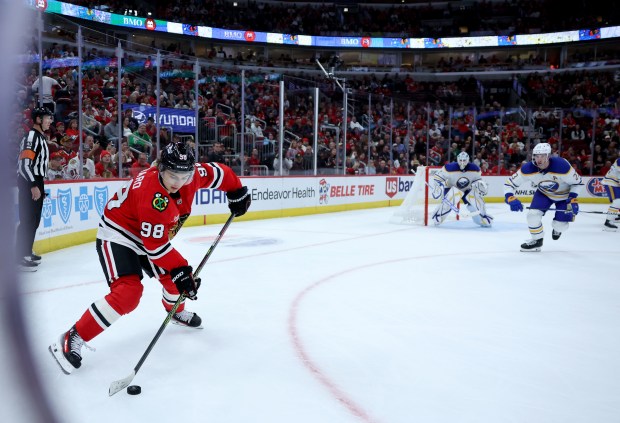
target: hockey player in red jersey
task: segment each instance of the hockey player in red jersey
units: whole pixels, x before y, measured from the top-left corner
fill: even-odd
[[[200,286],[200,278],[193,279],[192,270],[185,258],[171,245],[170,241],[178,231],[190,214],[195,193],[203,187],[226,191],[230,210],[236,217],[245,214],[251,202],[247,187],[241,185],[240,179],[228,166],[217,163],[195,163],[193,151],[181,143],[170,143],[162,152],[159,166],[145,169],[127,183],[108,201],[100,221],[96,244],[100,262],[111,292],[103,298],[93,302],[71,329],[61,335],[58,341],[50,346],[50,351],[66,375],[81,366],[81,349],[84,344],[97,336],[122,316],[131,312],[137,307],[143,291],[142,278],[144,273],[159,280],[163,286],[162,301],[165,309],[169,312],[182,292],[193,301]],[[182,302],[172,318],[172,322],[195,328],[201,328],[201,320],[198,314],[186,311]]]

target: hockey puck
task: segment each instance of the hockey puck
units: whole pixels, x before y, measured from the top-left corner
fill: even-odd
[[[127,387],[127,393],[130,395],[137,395],[141,394],[141,387],[137,385],[131,385]]]

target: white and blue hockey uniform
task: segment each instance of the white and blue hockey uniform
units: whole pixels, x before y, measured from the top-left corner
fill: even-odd
[[[611,203],[607,211],[607,218],[603,229],[606,231],[618,231],[618,223],[620,220],[620,158],[614,162],[612,166],[606,174],[601,183],[605,186],[608,197]]]
[[[541,169],[535,164],[531,162],[526,163],[504,183],[504,189],[506,201],[514,212],[523,210],[521,203],[515,196],[516,189],[525,183],[530,183],[536,189],[527,218],[529,229],[533,240],[541,240],[544,236],[542,217],[555,203],[555,215],[552,223],[553,229],[553,238],[558,239],[561,233],[568,228],[568,223],[572,221],[578,212],[577,198],[583,185],[581,176],[575,171],[567,160],[557,157],[549,157],[549,164],[545,169]]]
[[[443,200],[433,212],[432,218],[436,226],[441,224],[450,212],[454,211],[458,213],[456,206],[450,199],[449,192],[454,189],[458,190],[462,193],[460,199],[466,206],[474,222],[484,227],[490,227],[492,222],[492,217],[486,213],[486,206],[483,197],[488,193],[488,187],[481,177],[481,170],[476,164],[468,163],[463,168],[456,162],[452,162],[447,164],[438,171],[433,174],[429,185],[432,190],[432,194],[433,198]]]

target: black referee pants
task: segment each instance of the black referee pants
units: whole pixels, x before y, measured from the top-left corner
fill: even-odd
[[[19,216],[20,223],[17,228],[16,239],[16,255],[18,259],[31,255],[37,229],[40,223],[43,204],[43,200],[45,195],[44,188],[44,179],[41,177],[35,177],[36,186],[41,190],[41,197],[36,201],[32,199],[31,185],[20,177],[18,177],[18,194]]]

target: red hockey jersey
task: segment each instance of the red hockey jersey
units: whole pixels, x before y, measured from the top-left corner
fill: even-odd
[[[174,194],[168,193],[160,181],[158,169],[154,167],[143,170],[126,184],[108,201],[100,221],[97,238],[127,246],[141,255],[146,255],[154,264],[169,271],[174,268],[188,265],[187,260],[171,245],[170,241],[190,214],[195,194],[200,188],[212,188],[227,192],[236,190],[242,187],[239,177],[227,166],[217,163],[197,163],[192,181]]]

